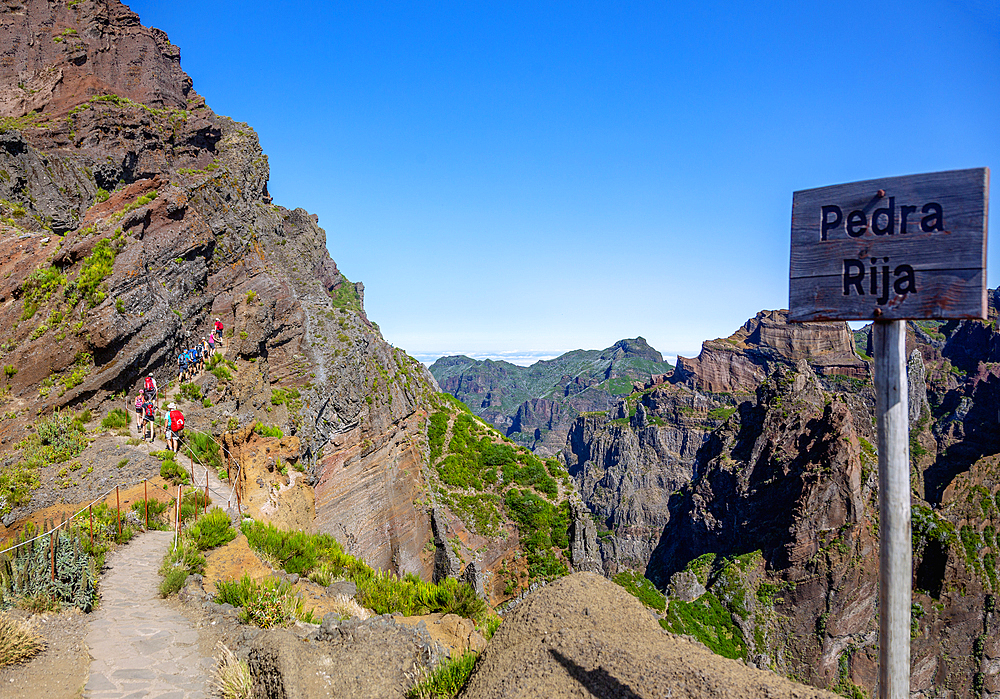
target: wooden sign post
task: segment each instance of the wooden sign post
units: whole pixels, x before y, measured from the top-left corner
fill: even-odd
[[[795,322],[819,320],[874,320],[874,374],[878,439],[880,542],[879,621],[879,699],[906,699],[910,691],[910,629],[912,569],[908,403],[905,319],[986,319],[986,234],[989,170],[981,168],[852,183],[797,192],[793,196],[790,269],[789,320]]]

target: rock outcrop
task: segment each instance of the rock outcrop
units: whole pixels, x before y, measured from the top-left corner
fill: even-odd
[[[603,570],[638,569],[671,595],[664,623],[672,630],[692,634],[719,650],[820,686],[874,694],[877,671],[878,520],[874,395],[866,362],[855,354],[847,327],[831,326],[819,333],[800,325],[781,332],[782,312],[761,313],[729,340],[708,342],[696,363],[684,359],[666,383],[651,382],[603,416],[579,417],[567,441],[571,472],[588,507],[608,529],[600,535]],[[908,332],[914,558],[912,696],[965,695],[1000,687],[1000,669],[984,653],[985,641],[996,633],[997,519],[1000,503],[1000,440],[996,429],[1000,390],[1000,369],[992,362],[999,335],[990,324],[968,321],[912,323]],[[733,626],[716,626],[710,618],[732,620]],[[662,523],[655,541],[646,538]]]
[[[863,379],[869,375],[867,365],[856,354],[852,335],[846,323],[787,323],[787,311],[763,311],[728,338],[706,341],[699,356],[694,359],[678,357],[673,380],[688,383],[691,387],[717,393],[746,393],[754,391],[776,364],[806,360],[817,371],[825,375],[839,375]]]
[[[692,641],[664,633],[639,602],[615,584],[591,573],[577,573],[538,590],[517,607],[505,620],[476,665],[468,684],[459,696],[465,699],[497,699],[594,696],[603,699],[668,696],[677,699],[712,697],[799,697],[834,697],[830,693],[790,682],[780,677],[713,654]]]
[[[248,448],[247,428],[255,422],[280,427],[299,440],[292,460],[306,469],[297,487],[315,490],[303,499],[312,527],[335,534],[353,553],[380,567],[429,575],[432,563],[422,550],[431,535],[428,514],[414,505],[426,488],[422,475],[423,403],[434,388],[433,379],[420,363],[388,345],[363,310],[363,284],[350,282],[331,260],[316,216],[272,204],[267,185],[270,168],[251,127],[213,113],[180,66],[180,53],[163,32],[143,27],[134,13],[116,0],[55,3],[44,0],[4,0],[0,24],[0,323],[9,338],[0,348],[6,366],[4,404],[15,417],[0,423],[0,441],[15,441],[25,434],[29,417],[63,407],[105,405],[151,371],[162,386],[175,376],[177,352],[203,336],[218,316],[228,331],[223,353],[233,366],[198,382],[212,396],[199,424]]]

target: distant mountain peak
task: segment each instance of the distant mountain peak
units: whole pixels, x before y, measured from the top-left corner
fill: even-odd
[[[661,353],[650,346],[646,340],[641,336],[635,337],[637,338],[620,340],[613,345],[602,352],[602,358],[614,360],[628,357],[635,358],[645,359],[656,362],[662,362],[663,360]]]

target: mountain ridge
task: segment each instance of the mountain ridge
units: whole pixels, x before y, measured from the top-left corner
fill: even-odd
[[[477,360],[461,355],[440,358],[431,365],[430,371],[442,389],[463,401],[478,415],[491,423],[516,442],[545,455],[555,454],[562,446],[569,423],[581,412],[609,408],[613,402],[611,396],[631,391],[633,383],[674,369],[641,337],[620,340],[603,350],[572,350],[552,359],[538,361],[525,368],[502,360]]]

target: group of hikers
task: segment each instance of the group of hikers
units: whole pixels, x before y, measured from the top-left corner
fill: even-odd
[[[183,382],[192,378],[200,372],[204,370],[205,362],[215,353],[217,344],[221,349],[224,326],[220,318],[216,318],[213,329],[207,337],[203,337],[192,346],[182,351],[178,357],[178,381]]]
[[[221,350],[223,325],[220,319],[216,317],[213,330],[193,346],[182,351],[179,356],[179,383],[193,378],[204,369],[206,359],[215,353],[217,344]],[[155,426],[158,409],[157,399],[159,390],[155,379],[151,373],[142,381],[142,386],[135,398],[136,429],[142,434],[143,439],[147,439],[152,443],[155,437]],[[164,438],[169,449],[174,452],[179,451],[181,434],[184,428],[184,415],[173,402],[163,410]]]

